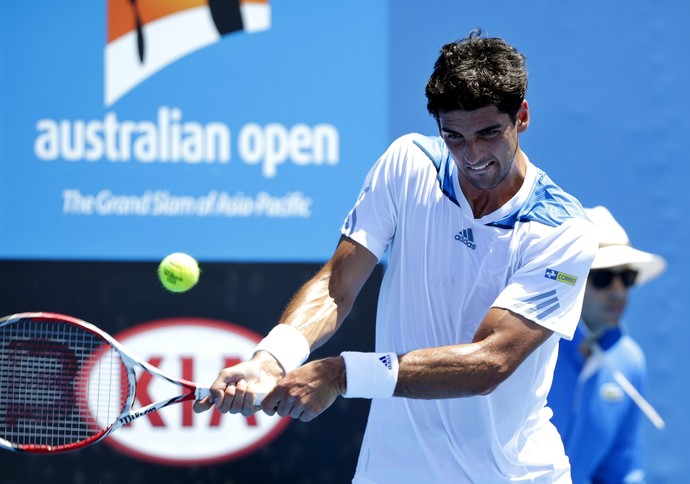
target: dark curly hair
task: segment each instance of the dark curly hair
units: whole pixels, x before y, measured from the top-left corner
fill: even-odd
[[[435,63],[433,72],[426,85],[427,109],[438,122],[438,113],[457,109],[469,111],[495,104],[500,112],[508,114],[514,122],[525,95],[528,83],[527,79],[526,58],[514,48],[499,38],[482,37],[481,29],[474,29],[466,38],[443,46],[440,55]]]

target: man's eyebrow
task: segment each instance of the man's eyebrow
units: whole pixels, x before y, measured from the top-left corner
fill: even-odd
[[[502,126],[502,124],[498,123],[500,124],[491,125],[481,129],[477,132],[492,131],[490,130],[500,129]]]
[[[480,133],[497,129],[501,129],[502,128],[502,124],[498,123],[496,124],[487,126],[480,129],[475,132]],[[462,133],[460,133],[450,128],[446,127],[442,127],[440,131],[453,134],[458,134],[462,135]]]

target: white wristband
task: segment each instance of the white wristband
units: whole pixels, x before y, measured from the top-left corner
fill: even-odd
[[[309,356],[310,352],[310,347],[308,341],[302,333],[296,328],[287,324],[279,324],[270,331],[266,337],[261,340],[255,349],[255,354],[259,351],[265,351],[271,354],[278,362],[282,367],[286,374],[300,366],[304,363]]]
[[[345,362],[347,391],[341,396],[348,398],[388,398],[393,396],[398,378],[398,357],[394,352],[381,353],[347,352],[340,353]]]

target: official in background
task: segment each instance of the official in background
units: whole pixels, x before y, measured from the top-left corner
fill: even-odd
[[[644,415],[627,388],[626,379],[643,396],[645,387],[646,367],[644,355],[639,345],[627,334],[620,321],[626,308],[630,287],[641,285],[660,275],[666,269],[666,262],[662,257],[633,248],[625,231],[604,206],[584,210],[597,229],[600,243],[587,280],[581,319],[574,337],[571,341],[561,340],[558,360],[548,402],[554,413],[552,420],[561,434],[571,465],[573,483],[644,483],[645,476],[642,460],[641,425]]]

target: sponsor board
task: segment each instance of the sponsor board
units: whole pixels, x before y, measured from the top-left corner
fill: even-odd
[[[201,465],[236,459],[255,451],[277,437],[288,424],[290,419],[257,413],[249,417],[231,414],[220,414],[215,409],[201,414],[194,414],[191,402],[183,402],[143,416],[108,436],[104,441],[119,451],[138,459],[169,465]],[[225,322],[200,318],[174,318],[148,322],[119,333],[114,336],[134,354],[167,373],[204,385],[210,385],[215,379],[220,369],[251,358],[254,348],[260,337],[248,329]],[[179,387],[161,379],[153,378],[144,372],[138,383],[134,409],[179,394]],[[96,375],[102,371],[108,371],[108,352],[90,368],[90,374]],[[112,407],[117,408],[120,395],[114,395]]]

